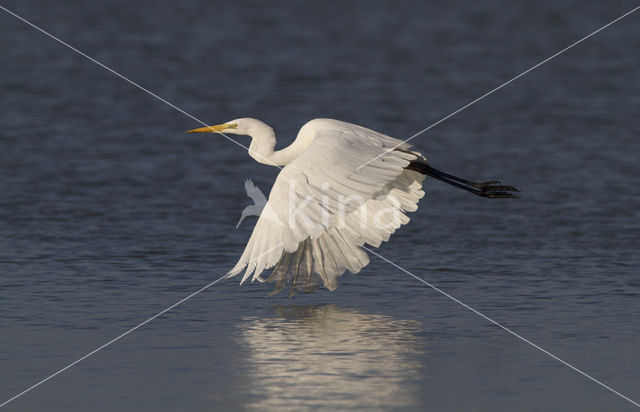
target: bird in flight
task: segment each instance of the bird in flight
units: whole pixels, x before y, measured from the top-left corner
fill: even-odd
[[[320,285],[335,291],[340,276],[347,270],[354,275],[369,263],[369,257],[361,247],[366,244],[377,248],[401,226],[410,222],[407,213],[417,210],[418,202],[424,195],[422,181],[428,176],[481,197],[492,198],[516,198],[516,187],[504,185],[497,181],[476,182],[460,178],[433,168],[422,153],[400,140],[360,126],[332,119],[314,119],[303,125],[291,146],[275,151],[276,137],[272,128],[260,120],[249,118],[241,118],[218,125],[194,129],[187,132],[234,134],[251,136],[249,155],[261,163],[281,168],[251,236],[238,262],[227,276],[235,276],[244,270],[241,284],[249,279],[277,283],[272,295],[291,285],[289,297],[300,291],[308,292]],[[263,272],[272,268],[271,274],[264,279]]]

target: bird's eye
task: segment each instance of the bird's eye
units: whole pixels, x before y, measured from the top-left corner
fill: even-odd
[[[237,123],[232,123],[228,125],[228,128],[235,129],[237,129],[238,125]]]

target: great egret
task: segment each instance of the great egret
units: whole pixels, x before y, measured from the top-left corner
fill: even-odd
[[[272,294],[279,292],[291,282],[291,296],[297,291],[308,291],[321,282],[329,291],[337,288],[337,279],[347,270],[355,274],[369,263],[369,257],[360,246],[366,244],[377,247],[402,225],[409,222],[406,212],[416,211],[419,199],[423,197],[422,183],[426,175],[482,197],[495,198],[515,198],[516,188],[493,181],[478,183],[453,176],[431,167],[423,155],[402,141],[360,126],[332,119],[317,119],[309,121],[301,128],[295,141],[283,150],[275,150],[276,138],[272,128],[257,119],[241,118],[222,124],[194,129],[189,131],[247,135],[252,138],[248,154],[260,163],[282,167],[243,253],[235,267],[228,273],[229,277],[236,275],[246,268],[241,284],[249,278],[260,281],[278,282]],[[263,271],[276,266],[267,280],[261,277]]]

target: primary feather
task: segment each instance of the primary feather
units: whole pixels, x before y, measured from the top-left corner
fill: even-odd
[[[361,246],[365,244],[377,247],[402,225],[409,222],[406,212],[416,211],[419,199],[423,197],[422,184],[425,175],[406,168],[410,162],[427,162],[421,154],[399,140],[363,127],[331,119],[317,119],[309,122],[301,129],[295,142],[286,149],[274,152],[275,138],[267,135],[272,130],[265,125],[252,124],[249,130],[253,139],[249,153],[259,161],[285,165],[277,177],[265,206],[242,255],[228,276],[235,276],[244,270],[242,281],[252,280],[276,282],[275,294],[291,283],[291,292],[311,290],[320,284],[333,291],[337,286],[339,277],[347,270],[355,274],[370,262]],[[263,271],[276,267],[267,279],[262,277]],[[244,120],[259,122],[253,119],[237,119],[236,123],[240,128]],[[256,141],[261,130],[266,137],[262,141]],[[377,157],[397,146],[397,150],[393,150],[383,156]],[[263,143],[271,138],[273,142]]]

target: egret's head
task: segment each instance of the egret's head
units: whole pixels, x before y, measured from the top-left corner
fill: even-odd
[[[232,120],[222,124],[202,127],[187,131],[187,133],[217,133],[228,134],[249,135],[261,128],[268,127],[267,125],[257,119],[247,118],[241,118]]]

